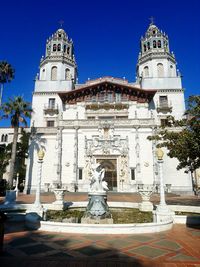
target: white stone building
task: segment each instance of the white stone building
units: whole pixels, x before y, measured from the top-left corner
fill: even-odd
[[[32,103],[32,107],[34,111],[31,122],[31,128],[32,134],[30,142],[30,148],[26,179],[26,191],[30,192],[36,190],[37,180],[37,152],[40,146],[45,150],[41,185],[43,191],[59,183],[70,191],[87,191],[89,186],[91,163],[100,162],[106,170],[104,179],[108,182],[108,186],[112,191],[137,192],[137,184],[159,184],[159,180],[155,153],[156,143],[150,141],[146,138],[155,133],[160,124],[164,124],[166,116],[171,115],[178,119],[182,118],[185,109],[184,100],[184,91],[182,87],[181,77],[176,68],[176,60],[174,54],[170,52],[168,36],[160,30],[154,24],[150,24],[144,37],[141,38],[141,48],[138,59],[137,68],[137,78],[135,83],[130,83],[124,79],[105,77],[88,81],[84,84],[77,84],[77,67],[73,50],[73,43],[63,29],[59,29],[47,40],[45,56],[40,60],[40,72],[36,78]],[[192,193],[192,184],[190,174],[185,174],[184,170],[176,171],[177,160],[168,158],[165,154],[164,161],[164,174],[165,184],[171,185],[172,192],[187,193]]]

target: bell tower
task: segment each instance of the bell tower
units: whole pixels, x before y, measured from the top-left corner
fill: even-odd
[[[77,76],[77,67],[74,54],[74,48],[72,39],[69,39],[66,33],[63,29],[59,29],[47,39],[46,43],[45,56],[42,56],[40,61],[39,72],[36,77],[35,81],[35,85],[32,102],[32,107],[34,111],[32,116],[31,123],[35,127],[55,127],[59,125],[59,119],[62,115],[63,109],[63,104],[59,96],[58,92],[68,92],[76,88],[75,87]]]
[[[174,53],[170,52],[168,36],[154,24],[153,20],[149,26],[146,32],[144,37],[141,37],[140,46],[140,51],[138,59],[137,68],[137,78],[140,83],[140,86],[145,89],[149,88],[160,89],[177,89],[182,88],[180,73],[176,70],[176,61]]]
[[[35,92],[46,91],[69,91],[73,89],[76,82],[77,74],[77,67],[74,54],[74,48],[72,39],[69,39],[66,33],[63,29],[59,29],[47,39],[46,44],[45,56],[42,56],[40,63],[40,69],[39,73],[36,78],[35,87]]]

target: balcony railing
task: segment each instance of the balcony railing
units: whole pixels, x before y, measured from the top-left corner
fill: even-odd
[[[50,113],[58,114],[59,111],[58,106],[57,104],[45,104],[44,106],[44,110],[45,114]]]
[[[168,112],[172,112],[172,106],[171,102],[165,101],[167,102],[158,102],[157,105],[157,112],[161,112],[165,113]]]

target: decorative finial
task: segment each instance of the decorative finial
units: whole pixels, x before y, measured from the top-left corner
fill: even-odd
[[[62,28],[62,27],[64,23],[64,22],[65,21],[61,20],[57,23],[59,23],[61,28]]]
[[[150,21],[150,25],[153,25],[155,21],[155,19],[152,15],[149,19]]]

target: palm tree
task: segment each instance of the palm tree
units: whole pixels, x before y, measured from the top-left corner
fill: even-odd
[[[11,121],[11,125],[14,129],[14,132],[11,153],[10,168],[9,176],[8,181],[11,188],[13,184],[14,169],[15,167],[16,155],[17,146],[18,134],[19,128],[21,124],[27,126],[27,123],[26,118],[30,118],[31,116],[32,109],[29,102],[25,102],[23,98],[20,96],[16,96],[18,97],[14,97],[14,99],[9,98],[8,102],[2,105],[3,115],[4,118],[9,118]]]
[[[2,104],[2,102],[3,88],[5,83],[10,82],[12,79],[13,81],[14,75],[14,70],[13,68],[8,62],[4,61],[0,61],[0,82],[1,86],[0,91],[0,108]]]

